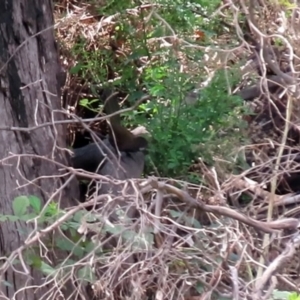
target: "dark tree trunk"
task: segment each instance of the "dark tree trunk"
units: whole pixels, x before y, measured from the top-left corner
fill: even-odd
[[[58,56],[57,46],[54,37],[53,22],[54,24],[52,0],[1,0],[0,5],[0,149],[0,214],[12,215],[12,201],[16,196],[25,195],[34,195],[38,197],[45,203],[54,195],[52,200],[63,201],[66,206],[74,189],[57,192],[66,179],[56,175],[64,173],[51,160],[67,164],[66,153],[62,149],[66,147],[65,141],[66,131],[62,125],[40,127],[32,131],[3,130],[3,128],[19,127],[28,128],[64,118],[58,111],[61,107],[60,102],[60,79],[61,71]],[[0,299],[28,299],[47,299],[43,295],[50,290],[50,286],[39,288],[43,281],[43,276],[24,262],[31,274],[26,274],[22,263],[5,264],[13,252],[23,245],[31,230],[30,223],[5,221],[0,223]],[[48,294],[49,299],[61,299],[58,295],[52,296]],[[20,252],[17,261],[25,254]],[[27,157],[23,154],[32,154]],[[4,263],[7,268],[3,269]]]

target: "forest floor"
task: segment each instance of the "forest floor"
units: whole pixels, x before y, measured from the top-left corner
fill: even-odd
[[[185,299],[204,299],[199,296],[213,292],[218,294],[219,299],[233,299],[234,293],[239,293],[242,299],[263,299],[266,289],[274,296],[275,290],[288,291],[299,291],[300,280],[298,275],[300,262],[297,247],[299,243],[296,234],[300,212],[298,208],[300,186],[299,149],[300,135],[299,128],[299,101],[295,101],[282,85],[269,86],[262,94],[260,88],[264,83],[261,78],[276,81],[280,72],[274,72],[274,60],[283,74],[289,74],[288,47],[279,46],[274,43],[267,49],[258,49],[249,39],[246,44],[224,56],[208,51],[206,67],[211,75],[221,67],[232,68],[238,65],[241,73],[241,79],[232,92],[238,94],[245,100],[244,105],[250,113],[242,116],[248,125],[244,132],[249,143],[245,145],[239,145],[243,150],[248,167],[236,173],[226,173],[221,163],[209,166],[200,159],[190,168],[196,170],[204,179],[205,185],[182,184],[180,180],[170,179],[164,180],[162,188],[169,194],[176,195],[181,201],[170,200],[162,214],[161,232],[155,234],[153,248],[167,250],[150,259],[143,258],[148,269],[136,284],[140,294],[154,293],[158,296],[159,292],[170,295],[172,289],[177,289],[177,293],[185,294]],[[99,62],[99,68],[110,69],[109,63],[116,65],[130,55],[129,43],[117,34],[119,14],[105,15],[100,14],[96,4],[83,3],[78,6],[71,2],[56,1],[55,12],[57,38],[61,49],[61,61],[66,70],[74,68],[87,53],[96,52],[100,49],[111,52],[112,62]],[[94,117],[97,113],[92,113],[78,104],[81,99],[93,100],[95,96],[88,82],[95,79],[95,74],[80,71],[69,73],[63,96],[64,107],[70,109],[81,117]],[[136,22],[135,38],[139,38],[146,25],[135,19],[140,9],[130,9],[128,22]],[[215,38],[214,42],[222,48],[231,37],[228,33]],[[272,23],[278,12],[272,10],[263,20],[276,30],[276,26]],[[105,124],[93,123],[92,129],[103,134],[107,129]],[[192,73],[198,71],[196,66],[183,63],[183,67]],[[71,127],[70,132],[70,141],[75,141],[78,128]],[[159,190],[157,181],[144,180],[151,188]],[[272,64],[263,64],[259,57],[262,52],[266,62],[271,55]],[[84,43],[85,53],[75,51],[76,45]],[[186,58],[184,53],[179,53],[179,61],[184,62]],[[113,71],[106,80],[117,80]],[[132,274],[123,283],[138,279]],[[158,51],[153,44],[148,43],[149,50]],[[197,35],[200,40],[204,32],[198,31]],[[146,59],[139,68],[150,63]],[[159,281],[165,281],[165,286],[159,286]],[[259,282],[253,283],[255,278],[260,278]],[[292,45],[295,52],[297,47]],[[166,238],[174,234],[173,238]]]

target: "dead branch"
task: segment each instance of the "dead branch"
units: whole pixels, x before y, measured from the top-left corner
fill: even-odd
[[[208,205],[199,199],[197,200],[192,197],[187,193],[175,187],[165,183],[159,182],[154,177],[150,182],[153,188],[158,189],[165,189],[169,193],[175,194],[180,200],[186,203],[192,207],[201,209],[203,211],[225,216],[234,219],[266,233],[273,233],[279,230],[288,229],[292,230],[296,230],[299,225],[299,221],[295,218],[287,218],[279,220],[268,222],[262,222],[246,216],[230,208],[222,206],[216,206]]]

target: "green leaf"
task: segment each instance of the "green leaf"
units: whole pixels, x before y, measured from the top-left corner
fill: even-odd
[[[67,228],[69,229],[70,234],[73,239],[76,239],[77,242],[79,240],[81,236],[78,232],[78,231],[73,228],[69,228],[71,227]]]
[[[297,300],[299,299],[296,293],[287,292],[287,291],[274,290],[272,294],[273,295],[273,299],[276,300]]]
[[[198,282],[195,287],[197,291],[200,295],[205,291],[205,286],[200,282]]]
[[[216,296],[219,297],[216,299],[221,300],[230,300],[233,298],[229,298],[224,296],[218,296],[220,295]]]
[[[104,227],[105,232],[106,232],[116,235],[120,234],[124,229],[124,227],[120,225],[113,225],[105,224]]]
[[[12,289],[13,285],[7,281],[3,280],[1,283],[5,285],[3,286],[11,287]]]
[[[78,211],[74,214],[73,219],[73,221],[77,223],[81,223],[82,216],[83,217],[86,222],[95,222],[97,220],[97,216],[96,215],[92,213],[87,211],[88,210],[83,209],[83,210]]]
[[[12,204],[13,210],[15,216],[22,216],[27,212],[27,208],[28,208],[30,204],[29,200],[27,196],[19,196],[14,199]]]
[[[0,215],[0,222],[4,222],[8,220],[8,216],[6,215]]]
[[[41,211],[41,200],[37,197],[33,195],[32,195],[28,197],[29,201],[29,202],[31,206],[37,214]]]
[[[80,268],[77,273],[78,278],[85,281],[92,282],[95,280],[95,277],[91,267],[89,266],[85,266],[81,268]]]
[[[63,250],[67,250],[65,251],[71,252],[78,257],[82,258],[84,254],[84,249],[78,245],[76,245],[70,241],[66,239],[62,238],[56,238],[55,241],[56,246],[60,249]]]
[[[73,219],[74,221],[79,223],[80,222],[82,217],[84,216],[86,212],[83,211],[83,210],[79,210],[81,211],[77,211],[73,216]]]
[[[51,217],[55,216],[59,217],[58,215],[60,212],[59,207],[58,209],[57,203],[53,202],[50,202],[46,208],[44,212],[44,217]]]
[[[40,270],[46,275],[52,275],[54,276],[56,272],[56,270],[49,265],[44,262],[41,262]]]
[[[86,253],[90,253],[94,251],[96,251],[96,252],[98,255],[102,253],[102,251],[101,246],[100,248],[97,244],[96,246],[93,242],[88,242],[85,246],[84,248]]]
[[[31,256],[31,265],[36,268],[39,269],[41,269],[43,263],[40,257],[39,257],[35,255],[33,256]]]
[[[70,69],[70,74],[75,74],[80,73],[78,72],[82,69],[83,65],[82,64],[78,64],[76,65]]]
[[[170,209],[169,212],[172,218],[177,218],[181,216],[182,214],[182,212],[176,211],[172,209]]]
[[[36,214],[34,213],[29,213],[31,214],[26,214],[22,216],[19,217],[20,220],[26,221],[31,220],[36,217]]]
[[[133,241],[135,238],[137,234],[136,231],[132,230],[127,230],[122,233],[122,237],[127,241]]]
[[[77,222],[75,222],[69,221],[67,224],[67,225],[69,229],[73,229],[77,231],[80,226],[81,225]]]
[[[10,215],[5,216],[7,217],[7,220],[13,222],[21,220],[20,219],[20,217],[18,216]]]
[[[80,105],[84,107],[87,107],[89,103],[89,100],[87,99],[81,99],[79,102]]]
[[[199,228],[203,228],[202,224],[197,220],[193,218],[192,221],[192,225],[196,228],[201,229]]]

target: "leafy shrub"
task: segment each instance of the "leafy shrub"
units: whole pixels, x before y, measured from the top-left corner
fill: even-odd
[[[148,129],[151,131],[153,138],[150,145],[150,156],[160,175],[167,176],[181,176],[185,174],[190,166],[193,159],[200,155],[207,162],[211,162],[214,156],[226,156],[241,142],[242,136],[242,129],[244,124],[241,118],[243,112],[242,107],[242,101],[237,97],[227,95],[225,77],[224,72],[218,72],[209,86],[201,91],[195,103],[191,105],[187,104],[185,100],[188,92],[191,88],[190,84],[184,84],[188,81],[187,75],[173,73],[165,66],[160,66],[156,68],[151,67],[147,72],[146,79],[147,90],[158,100],[149,103],[143,107],[145,111],[150,112],[151,119],[148,122]],[[231,80],[234,80],[233,75]]]

